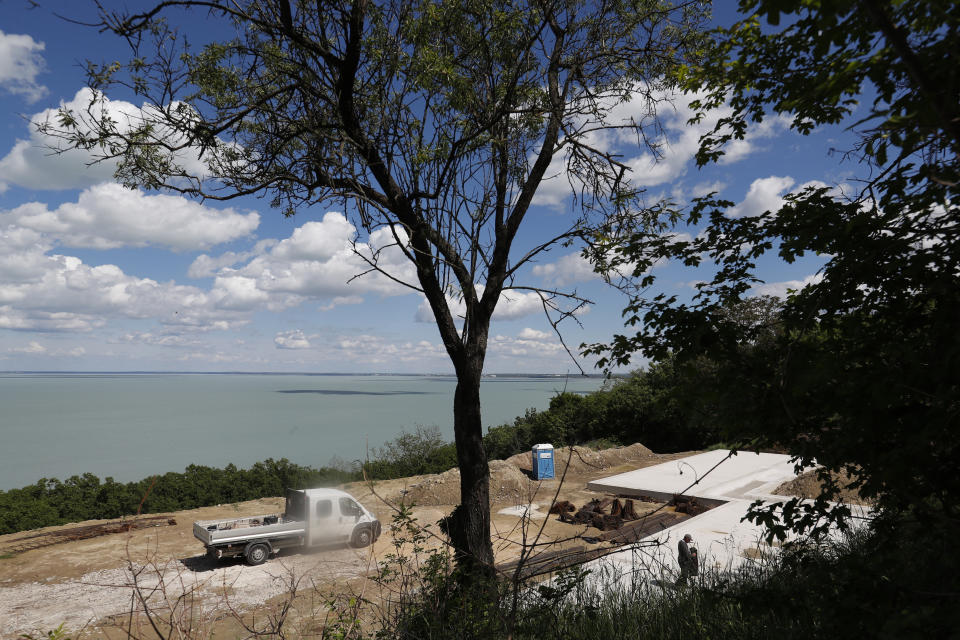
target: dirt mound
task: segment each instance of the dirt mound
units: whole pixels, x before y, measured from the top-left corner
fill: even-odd
[[[772,493],[776,495],[793,496],[809,499],[813,499],[819,496],[822,489],[822,484],[817,477],[817,470],[812,470],[780,485]],[[848,487],[855,478],[845,472],[831,474],[842,489],[838,498],[849,504],[868,505],[872,502],[862,498],[857,490]]]
[[[554,450],[555,472],[557,476],[563,475],[569,457],[570,472],[587,472],[593,470],[601,470],[638,460],[647,459],[658,456],[644,445],[637,443],[623,447],[618,447],[596,451],[587,447],[578,446],[571,447],[562,447]],[[530,452],[524,452],[510,457],[505,461],[529,473],[531,469],[532,461]]]
[[[574,446],[571,454],[571,447],[562,447],[554,450],[554,462],[555,474],[558,478],[563,475],[569,460],[570,472],[579,472],[606,468],[609,466],[606,462],[603,454],[586,447]],[[532,458],[530,453],[526,452],[509,457],[505,462],[530,474],[532,467]]]
[[[460,475],[458,469],[452,469],[443,473],[417,477],[414,484],[409,485],[404,498],[418,505],[430,506],[458,504],[460,500]],[[506,461],[495,460],[489,462],[490,472],[490,495],[491,503],[517,502],[526,498],[530,489],[531,481],[516,465]]]
[[[377,494],[391,503],[397,503],[401,500],[422,506],[457,505],[460,501],[460,479],[459,470],[455,468],[442,473],[376,482]],[[661,457],[642,444],[637,444],[598,451],[581,446],[563,447],[555,450],[555,480],[563,476],[569,458],[569,475],[594,474],[599,471],[630,463],[658,461]],[[530,452],[524,452],[502,460],[490,460],[490,494],[491,504],[521,504],[528,500],[540,482],[532,480],[532,458]],[[363,483],[354,483],[343,487],[362,500],[368,493]]]

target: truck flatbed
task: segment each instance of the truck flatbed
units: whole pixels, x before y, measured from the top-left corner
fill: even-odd
[[[198,521],[194,523],[194,535],[207,546],[255,539],[303,536],[306,532],[306,523],[301,520],[293,520],[285,519],[283,514],[270,514],[232,520]]]

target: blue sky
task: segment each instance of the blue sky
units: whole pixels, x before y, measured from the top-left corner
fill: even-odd
[[[451,372],[449,362],[420,296],[379,277],[349,281],[361,267],[346,245],[355,230],[341,211],[313,208],[286,219],[265,200],[251,198],[223,204],[201,204],[176,195],[127,190],[114,183],[110,165],[86,166],[90,158],[81,152],[51,156],[47,140],[30,126],[47,111],[84,99],[84,61],[120,59],[125,53],[119,40],[54,16],[57,12],[80,20],[92,18],[86,2],[51,2],[34,9],[24,0],[0,0],[0,370],[113,370],[379,372]],[[778,206],[784,194],[810,183],[840,184],[856,169],[828,151],[852,146],[842,129],[821,129],[806,138],[790,131],[784,118],[770,118],[733,147],[721,163],[698,170],[693,160],[698,135],[706,129],[685,124],[690,113],[683,100],[661,114],[665,125],[664,158],[653,164],[638,148],[620,150],[635,168],[633,178],[651,197],[670,196],[679,201],[713,190],[737,204],[733,215],[753,215]],[[486,372],[564,372],[576,369],[553,334],[536,299],[517,293],[501,306],[492,326]],[[623,328],[619,314],[626,301],[600,281],[572,247],[549,252],[522,275],[530,285],[575,289],[595,303],[563,332],[567,345],[604,341]],[[561,175],[542,187],[520,240],[530,242],[572,214]],[[754,292],[780,295],[815,278],[820,262],[814,257],[789,266],[766,259],[761,275],[766,282]],[[657,267],[658,290],[689,296],[700,274],[669,264]],[[129,96],[107,95],[112,105],[120,109]],[[410,267],[398,261],[394,266],[401,275]]]

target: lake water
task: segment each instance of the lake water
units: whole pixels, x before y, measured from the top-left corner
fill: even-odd
[[[0,490],[24,486],[44,477],[64,478],[87,471],[121,481],[137,480],[159,472],[181,471],[190,463],[221,467],[231,462],[243,467],[272,456],[319,468],[336,456],[347,461],[364,458],[368,447],[376,447],[417,425],[438,426],[446,439],[453,440],[452,408],[455,378],[446,376],[218,374],[7,374],[0,375]],[[527,377],[486,378],[481,387],[484,428],[509,422],[529,408],[545,409],[557,391],[590,392],[603,386],[600,378]]]

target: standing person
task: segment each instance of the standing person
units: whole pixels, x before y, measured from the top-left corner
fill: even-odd
[[[680,567],[680,576],[675,584],[680,585],[685,585],[689,577],[697,575],[698,571],[698,562],[696,549],[689,546],[692,541],[692,536],[686,533],[683,538],[678,542],[678,559]]]

